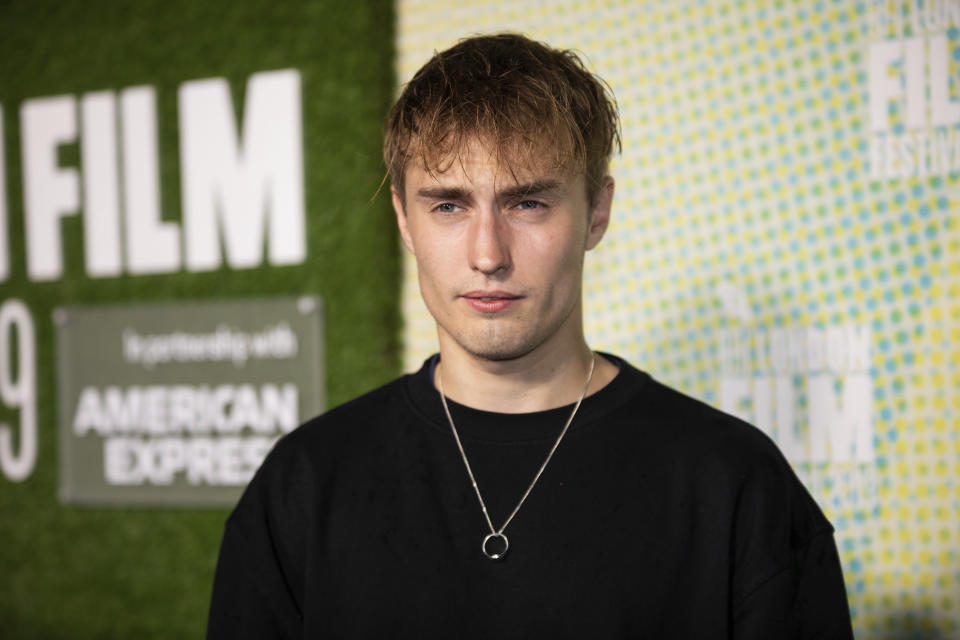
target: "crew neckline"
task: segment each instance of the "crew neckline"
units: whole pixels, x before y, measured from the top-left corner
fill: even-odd
[[[447,397],[447,403],[461,438],[465,440],[505,443],[535,442],[555,439],[573,408],[574,403],[546,410],[526,413],[502,413],[478,409],[461,404]],[[618,366],[617,376],[601,389],[585,397],[569,431],[568,436],[613,413],[650,380],[649,375],[633,367],[621,358],[602,352],[596,352]],[[406,376],[405,385],[406,398],[412,410],[431,428],[449,434],[450,430],[438,391],[433,384],[432,373],[439,356],[434,354],[424,362],[419,371]]]

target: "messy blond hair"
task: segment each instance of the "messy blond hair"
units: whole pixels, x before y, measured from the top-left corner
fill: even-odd
[[[441,171],[459,159],[459,154],[470,142],[481,141],[499,164],[513,170],[514,163],[551,162],[558,169],[585,174],[588,200],[592,207],[605,177],[614,148],[620,149],[619,119],[615,100],[607,84],[586,69],[580,57],[572,50],[558,50],[518,34],[507,33],[466,38],[451,48],[435,54],[409,81],[387,118],[383,152],[390,178],[402,197],[405,171],[410,161],[418,162],[427,172]]]

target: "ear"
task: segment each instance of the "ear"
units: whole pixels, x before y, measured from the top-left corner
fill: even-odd
[[[407,217],[405,213],[403,200],[395,186],[391,185],[391,197],[399,231],[404,245],[409,252],[414,253],[413,247],[409,230]]]
[[[598,244],[605,233],[610,220],[612,202],[614,191],[614,181],[612,177],[608,175],[603,178],[602,184],[592,211],[587,236],[586,249],[591,250]]]

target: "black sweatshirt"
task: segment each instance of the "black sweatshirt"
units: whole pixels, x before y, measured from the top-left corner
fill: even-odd
[[[277,443],[227,521],[214,584],[208,638],[577,638],[720,639],[853,638],[842,575],[830,525],[772,442],[759,430],[666,387],[617,358],[606,356],[621,368],[614,381],[584,401],[570,429],[536,487],[505,532],[511,546],[502,561],[491,561],[480,550],[488,529],[432,382],[430,364],[306,423]],[[519,500],[569,415],[573,405],[529,414],[500,414],[448,402],[494,526],[499,527]]]

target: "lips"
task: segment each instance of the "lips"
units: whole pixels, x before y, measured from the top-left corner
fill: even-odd
[[[505,310],[514,304],[523,297],[504,291],[471,291],[461,295],[467,304],[474,309],[483,313],[494,313]]]

